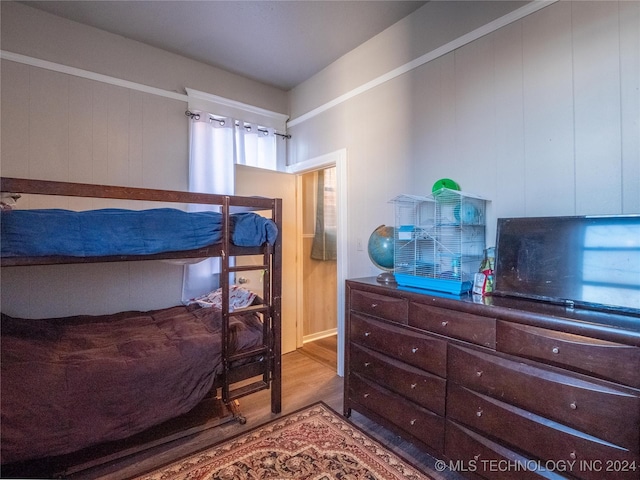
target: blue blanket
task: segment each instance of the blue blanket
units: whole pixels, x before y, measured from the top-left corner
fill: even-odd
[[[59,209],[33,210],[14,210],[2,211],[0,226],[1,255],[5,257],[26,256],[69,256],[80,257],[122,255],[143,255],[175,251],[191,250],[222,242],[222,214],[215,212],[189,212],[168,208],[137,211],[118,209],[104,209],[78,212]],[[247,212],[231,215],[232,243],[238,246],[259,246],[267,242],[273,245],[279,233],[273,221],[256,214]]]

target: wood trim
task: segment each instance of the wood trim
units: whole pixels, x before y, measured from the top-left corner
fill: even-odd
[[[224,204],[225,195],[220,195],[180,191],[90,184],[4,177],[0,179],[0,192],[23,193],[80,197],[121,199],[126,200],[156,201],[180,203],[186,203],[220,205]],[[274,199],[255,197],[229,196],[229,205],[269,209],[274,208]]]
[[[184,94],[168,91],[157,88],[93,72],[32,57],[16,53],[0,50],[0,58],[6,60],[75,76],[130,89],[156,95],[181,101],[188,102],[188,96]]]

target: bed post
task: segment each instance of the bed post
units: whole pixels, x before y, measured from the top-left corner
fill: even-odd
[[[282,282],[282,200],[277,197],[274,201],[273,217],[272,220],[276,223],[278,230],[278,235],[273,247],[272,264],[272,318],[273,352],[271,396],[271,405],[272,413],[280,413],[282,401],[282,367],[281,363],[282,349],[282,331],[281,308]]]
[[[229,346],[230,340],[230,329],[229,325],[230,319],[229,291],[230,273],[230,239],[231,233],[230,210],[230,202],[229,196],[225,196],[222,205],[222,223],[223,227],[220,283],[221,290],[222,328],[222,360],[224,381],[222,386],[223,398],[229,408],[232,408],[233,401],[230,398],[230,388],[231,382],[229,378],[230,362],[230,350]],[[238,412],[234,411],[234,416],[238,417]]]

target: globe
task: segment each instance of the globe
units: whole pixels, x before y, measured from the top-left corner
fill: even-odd
[[[386,271],[377,277],[378,281],[384,283],[395,283],[395,279],[392,273],[394,266],[394,241],[395,231],[394,227],[381,225],[372,232],[369,238],[367,250],[370,259],[375,266],[380,269]]]

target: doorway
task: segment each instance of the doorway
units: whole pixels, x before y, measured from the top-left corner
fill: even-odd
[[[297,290],[297,309],[299,317],[297,332],[297,347],[302,349],[305,334],[301,326],[305,300],[301,286],[304,277],[303,264],[301,256],[303,251],[303,233],[302,180],[305,174],[331,167],[336,167],[336,221],[337,227],[336,296],[337,360],[337,373],[342,377],[344,370],[344,354],[345,346],[344,335],[345,281],[347,277],[348,254],[347,241],[347,152],[345,148],[328,154],[313,158],[287,167],[287,173],[296,174],[297,182],[297,214],[298,248],[297,275],[299,288]]]
[[[337,335],[337,237],[336,166],[331,166],[301,175],[302,225],[302,294],[303,298],[302,309],[302,328],[303,344]]]

